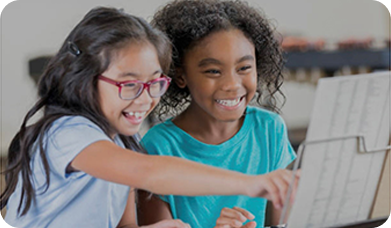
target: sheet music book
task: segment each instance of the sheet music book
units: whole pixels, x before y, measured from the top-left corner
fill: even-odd
[[[311,228],[330,227],[367,220],[371,210],[386,152],[358,153],[358,144],[356,138],[347,139],[315,144],[306,146],[301,165],[302,170],[301,177],[295,201],[291,209],[287,224],[287,228]],[[314,107],[307,134],[306,142],[355,135],[363,135],[368,150],[387,147],[390,135],[390,71],[378,73],[328,78],[320,79],[317,88]]]

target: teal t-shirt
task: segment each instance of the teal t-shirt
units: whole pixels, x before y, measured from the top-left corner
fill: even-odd
[[[142,141],[148,153],[155,155],[175,156],[201,163],[213,166],[236,171],[248,174],[264,174],[279,169],[284,168],[295,159],[295,153],[288,139],[286,126],[282,118],[278,115],[274,113],[260,108],[248,106],[243,124],[237,134],[227,141],[218,145],[212,145],[203,143],[197,140],[175,125],[170,119],[163,123],[157,125],[150,129],[144,137]],[[168,195],[160,197],[165,201],[169,203],[174,219],[180,219],[194,227],[214,227],[222,209],[225,207],[231,208],[237,206],[246,209],[256,216],[257,227],[264,227],[266,204],[267,200],[263,198],[253,198],[245,196],[198,196],[194,197],[184,196]]]

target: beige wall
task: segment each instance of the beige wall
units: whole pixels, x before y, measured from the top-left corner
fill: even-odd
[[[51,55],[56,52],[66,35],[88,10],[95,6],[102,5],[123,8],[128,12],[148,19],[161,6],[169,0],[69,0],[65,1],[53,0],[20,0],[11,3],[2,11],[1,20],[1,103],[0,110],[1,126],[0,151],[4,153],[11,139],[18,129],[26,112],[36,99],[36,90],[33,82],[28,75],[28,60],[41,55]],[[369,0],[330,0],[326,1],[296,0],[289,1],[267,0],[247,0],[252,5],[263,8],[265,12],[273,21],[279,31],[314,38],[324,38],[328,41],[333,42],[343,38],[352,37],[366,37],[371,36],[379,40],[387,39],[389,32],[389,12],[380,3]],[[288,99],[283,111],[284,118],[290,128],[305,126],[308,122],[312,105],[315,86],[296,83],[289,83],[283,86]],[[372,216],[376,217],[388,215],[390,210],[390,163],[391,159],[390,154],[387,160]],[[0,188],[5,186],[2,181]]]
[[[168,2],[167,0],[73,0],[62,1],[46,0],[21,0],[10,3],[3,11],[1,17],[1,143],[1,151],[5,151],[11,139],[18,129],[26,113],[36,99],[36,90],[33,82],[28,75],[28,60],[41,55],[51,55],[56,52],[65,37],[88,10],[95,6],[102,5],[123,8],[128,12],[149,19],[158,8]],[[389,15],[387,9],[380,3],[368,0],[334,0],[322,1],[300,0],[289,1],[265,0],[247,0],[251,5],[262,7],[264,11],[273,21],[279,31],[306,36],[312,38],[325,38],[331,42],[352,36],[359,37],[371,36],[379,40],[385,39],[389,35],[387,30]],[[307,123],[312,103],[311,95],[314,88],[310,87],[303,88],[299,85],[298,90],[289,86],[287,106],[284,111],[288,126],[303,125]],[[298,109],[296,102],[300,102],[306,106]],[[302,110],[300,113],[295,110]]]

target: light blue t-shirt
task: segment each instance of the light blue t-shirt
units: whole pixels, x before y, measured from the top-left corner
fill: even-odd
[[[224,143],[217,145],[211,145],[200,142],[175,125],[170,119],[163,123],[157,125],[150,129],[144,137],[142,141],[146,149],[149,154],[158,155],[175,156],[205,164],[226,169],[233,170],[248,174],[264,174],[279,169],[284,168],[295,159],[295,153],[292,148],[287,136],[287,130],[283,119],[278,115],[269,111],[255,107],[247,107],[245,118],[242,126],[238,133]],[[237,206],[246,209],[256,216],[257,227],[263,227],[267,200],[262,198],[252,198],[245,196],[199,196],[193,197],[168,195],[160,197],[165,201],[169,203],[173,217],[176,219],[180,219],[194,227],[201,228],[214,227],[222,209],[225,207],[231,208]]]
[[[36,193],[36,201],[32,203],[29,211],[23,217],[18,217],[17,210],[20,201],[22,182],[20,177],[15,191],[8,200],[7,209],[5,220],[10,225],[20,228],[24,227],[35,228],[42,228],[46,227],[59,228],[81,227],[86,228],[113,228],[117,226],[124,212],[130,187],[109,182],[89,175],[81,171],[77,172],[67,173],[66,169],[70,162],[85,148],[92,143],[103,140],[112,141],[98,126],[86,118],[79,116],[67,116],[59,119],[54,122],[44,137],[44,145],[45,151],[50,167],[50,185],[46,192],[42,192],[45,188],[46,179],[43,167],[39,153],[34,153],[31,163],[33,174],[32,182]],[[117,135],[114,141],[119,146],[124,147],[124,145]]]

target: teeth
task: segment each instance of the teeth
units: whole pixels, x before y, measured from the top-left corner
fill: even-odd
[[[126,114],[130,116],[135,116],[136,118],[140,118],[145,116],[146,112],[127,112]]]
[[[225,106],[236,106],[241,100],[241,98],[237,98],[239,99],[231,100],[216,100],[217,102],[218,103]]]

